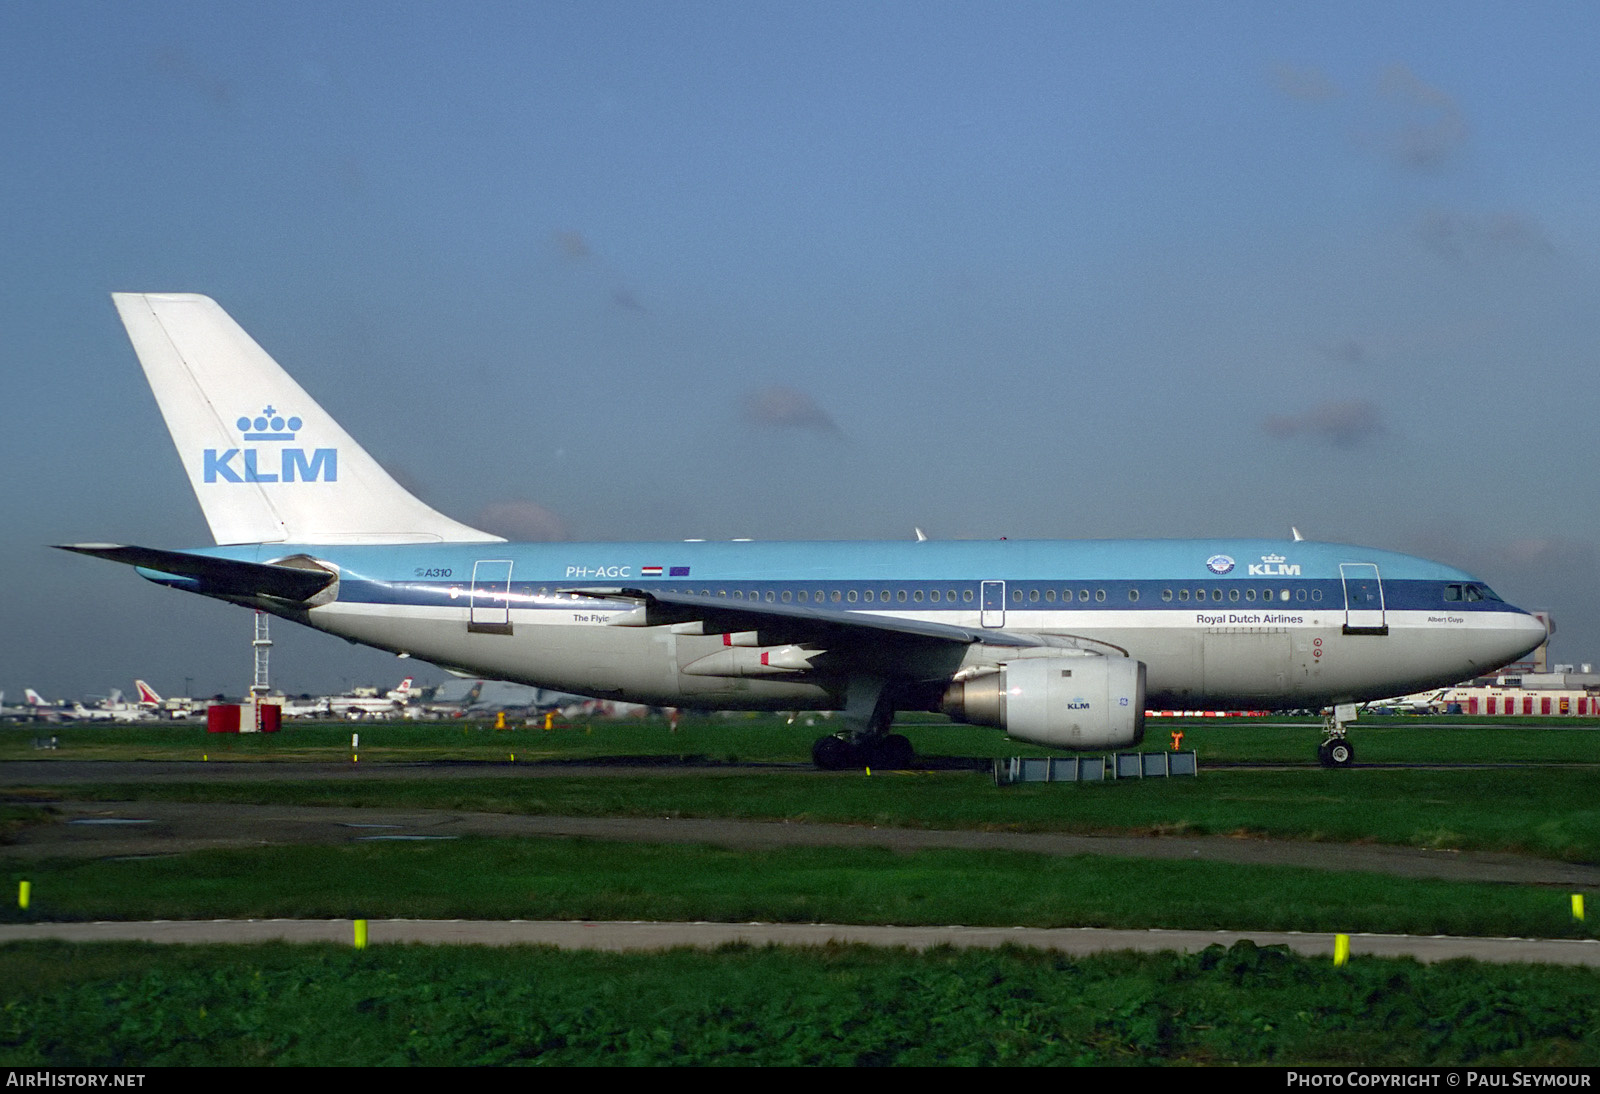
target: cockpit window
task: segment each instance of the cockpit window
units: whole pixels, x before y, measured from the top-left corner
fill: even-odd
[[[1463,595],[1462,586],[1459,584],[1447,584],[1445,587],[1444,600],[1447,602],[1457,602],[1461,600]]]
[[[1477,602],[1484,599],[1481,587],[1474,585],[1466,585],[1464,590],[1466,602]]]

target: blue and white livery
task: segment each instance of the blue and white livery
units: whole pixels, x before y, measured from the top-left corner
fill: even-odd
[[[1354,757],[1342,728],[1358,702],[1448,685],[1520,658],[1546,639],[1545,626],[1461,570],[1389,551],[1295,540],[512,544],[452,520],[407,493],[212,300],[198,295],[117,293],[114,297],[218,546],[183,550],[82,543],[69,549],[131,564],[155,582],[260,609],[353,640],[469,674],[637,703],[734,710],[840,710],[847,731],[819,741],[814,754],[823,766],[909,761],[910,742],[888,731],[895,710],[934,710],[1054,748],[1121,748],[1141,740],[1145,708],[1334,708],[1322,762],[1343,766]]]

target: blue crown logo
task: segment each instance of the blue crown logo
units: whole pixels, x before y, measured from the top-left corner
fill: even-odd
[[[236,421],[236,426],[243,434],[243,439],[247,441],[266,440],[276,440],[288,441],[296,439],[296,433],[302,426],[302,419],[296,416],[285,418],[269,404],[257,417],[241,416]]]

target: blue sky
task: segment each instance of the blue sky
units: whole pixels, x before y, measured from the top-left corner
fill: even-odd
[[[143,584],[123,569],[43,549],[83,539],[189,546],[209,537],[108,297],[111,290],[204,292],[215,297],[401,479],[450,515],[515,535],[577,538],[903,538],[917,525],[942,538],[1305,534],[1422,554],[1473,570],[1515,603],[1556,612],[1558,659],[1600,661],[1594,494],[1600,239],[1600,74],[1592,60],[1600,9],[1578,4],[667,4],[133,3],[0,4],[0,331],[5,400],[0,688],[69,696],[149,680],[162,691],[237,692],[249,682],[248,614]],[[394,659],[278,624],[274,682],[293,692],[399,678]]]

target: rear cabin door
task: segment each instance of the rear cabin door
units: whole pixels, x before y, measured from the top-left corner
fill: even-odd
[[[1368,563],[1343,563],[1340,567],[1346,605],[1345,635],[1384,635],[1388,633],[1382,585],[1377,565]]]

